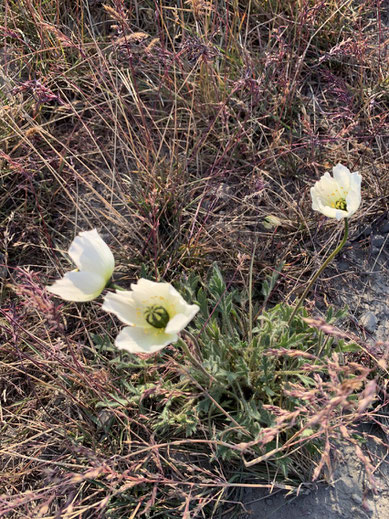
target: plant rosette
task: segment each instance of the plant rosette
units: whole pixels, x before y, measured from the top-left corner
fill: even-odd
[[[171,284],[163,282],[154,282],[141,278],[137,283],[131,285],[131,291],[120,290],[115,293],[109,293],[104,297],[103,310],[113,313],[124,323],[128,325],[120,332],[115,341],[115,346],[131,353],[153,353],[178,340],[178,335],[194,317],[199,310],[198,305],[189,305],[175,289]]]
[[[100,236],[95,228],[94,230],[80,232],[71,244],[68,253],[70,257],[77,266],[76,270],[68,272],[60,279],[55,281],[53,285],[46,287],[48,291],[58,296],[67,301],[83,302],[90,301],[99,296],[106,286],[112,275],[114,269],[115,263],[113,255],[108,246]]]
[[[333,169],[333,178],[327,171],[321,178],[310,190],[312,199],[312,209],[320,212],[326,216],[332,218],[339,220],[351,217],[359,208],[361,201],[361,186],[362,176],[357,172],[351,173],[348,168],[339,163]]]

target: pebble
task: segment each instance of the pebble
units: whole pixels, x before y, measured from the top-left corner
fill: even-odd
[[[337,491],[339,491],[344,494],[351,494],[354,488],[354,484],[352,480],[348,478],[339,479],[336,485]]]
[[[387,238],[381,235],[376,235],[372,240],[372,244],[374,247],[381,248]]]
[[[369,311],[363,314],[360,318],[360,324],[369,332],[373,333],[377,328],[378,321],[377,318],[373,312]]]
[[[385,233],[389,233],[389,222],[387,222],[381,227],[380,231],[385,234]]]
[[[362,503],[362,499],[361,495],[357,493],[353,493],[351,497],[351,498],[356,504],[361,505]]]
[[[350,268],[350,263],[346,261],[341,261],[337,262],[338,271],[342,272],[345,272],[349,270]]]

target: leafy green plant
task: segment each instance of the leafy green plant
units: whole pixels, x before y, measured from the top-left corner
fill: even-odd
[[[333,336],[308,323],[308,314],[301,309],[289,324],[293,308],[282,303],[262,313],[258,312],[259,305],[251,306],[245,290],[228,289],[218,266],[214,264],[206,283],[202,283],[198,276],[193,275],[179,288],[182,294],[200,306],[200,311],[193,322],[190,332],[186,332],[176,348],[171,347],[162,354],[146,358],[131,357],[131,364],[121,361],[121,366],[129,375],[120,377],[120,383],[128,404],[139,407],[139,413],[145,416],[159,439],[175,437],[194,438],[206,436],[214,444],[213,455],[239,464],[243,461],[246,466],[258,465],[256,470],[258,477],[266,471],[279,479],[297,483],[311,478],[314,467],[319,466],[320,452],[328,432],[355,418],[363,388],[368,378],[368,370],[357,365],[349,366],[344,361],[346,355],[359,349],[358,345]],[[329,309],[326,318],[327,331],[335,330],[334,323],[345,316],[345,312]],[[262,285],[262,294],[266,300],[275,283],[278,270]],[[99,402],[100,407],[122,405],[124,400],[115,397],[111,403]]]

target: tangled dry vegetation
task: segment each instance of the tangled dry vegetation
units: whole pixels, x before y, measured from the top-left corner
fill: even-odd
[[[205,292],[211,275],[222,284],[208,297],[215,310],[226,292],[237,290],[241,296],[231,296],[239,323],[251,293],[262,311],[281,301],[293,301],[339,236],[338,226],[310,211],[309,187],[338,161],[363,175],[363,203],[358,218],[350,223],[354,236],[388,211],[388,10],[381,1],[259,0],[161,1],[143,0],[4,0],[0,17],[3,44],[0,50],[1,290],[0,412],[1,446],[0,516],[15,518],[217,517],[236,505],[238,489],[246,484],[294,489],[328,466],[331,435],[349,438],[372,476],[374,469],[352,435],[355,420],[367,416],[376,421],[385,400],[386,363],[384,350],[362,343],[363,355],[350,346],[359,339],[321,321],[298,321],[296,333],[309,336],[316,329],[322,345],[321,351],[299,353],[298,342],[278,348],[283,332],[272,326],[263,345],[277,374],[304,369],[287,387],[269,387],[264,413],[279,412],[281,399],[299,399],[315,379],[301,415],[281,414],[266,427],[267,437],[256,442],[255,408],[245,424],[232,415],[228,394],[220,410],[220,387],[237,382],[228,377],[237,367],[241,337],[229,336],[223,374],[211,371],[214,351],[206,348],[232,310],[225,305],[213,329],[206,319],[198,325],[212,381],[187,367],[188,383],[182,380],[185,361],[173,346],[157,358],[123,357],[111,345],[116,331],[114,321],[99,312],[100,301],[85,306],[60,302],[46,293],[43,286],[69,267],[65,253],[72,238],[80,230],[97,227],[114,252],[118,267],[115,275],[124,287],[141,275],[182,283],[189,296],[200,297],[192,276]],[[308,299],[308,310],[331,303],[325,297],[326,282],[321,281]],[[236,383],[245,402],[252,400],[250,382]],[[307,425],[298,435],[289,434],[302,415]],[[278,216],[281,225],[269,229],[265,220],[270,215]],[[216,259],[227,283],[210,270]],[[350,353],[328,349],[331,344],[349,346]],[[261,324],[268,326],[275,314],[273,308]],[[211,402],[205,410],[199,401],[205,394]],[[376,382],[381,388],[380,399],[376,395]]]

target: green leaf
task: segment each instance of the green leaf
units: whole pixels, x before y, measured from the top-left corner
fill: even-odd
[[[266,279],[263,282],[261,291],[265,299],[269,299],[268,298],[275,285],[281,272],[286,262],[282,261],[275,268],[270,276]]]
[[[211,277],[210,277],[208,286],[210,294],[216,300],[220,299],[221,296],[223,296],[226,290],[226,286],[222,275],[216,263],[214,263],[212,269]]]
[[[312,386],[312,387],[316,385],[315,381],[307,376],[306,375],[298,374],[297,375],[297,376],[304,384],[308,386]]]
[[[201,286],[197,293],[197,304],[199,305],[201,314],[207,319],[209,315],[208,304],[207,297],[202,287]]]

